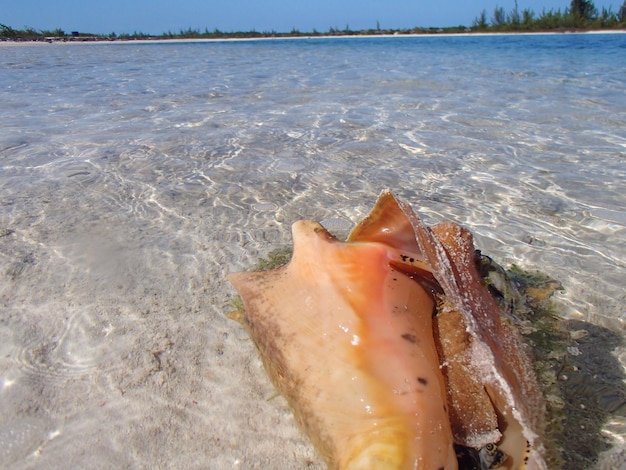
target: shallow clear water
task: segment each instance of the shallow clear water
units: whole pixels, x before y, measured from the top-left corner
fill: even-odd
[[[218,468],[299,468],[320,465],[281,401],[274,399],[253,347],[242,330],[224,317],[232,291],[225,274],[250,266],[260,255],[290,242],[290,223],[302,218],[318,220],[341,237],[368,212],[381,189],[389,187],[421,213],[428,223],[451,219],[473,230],[478,247],[500,262],[543,271],[560,280],[567,290],[558,299],[565,315],[623,335],[626,262],[626,34],[543,35],[316,39],[185,43],[0,45],[0,262],[5,276],[0,288],[3,308],[0,326],[0,413],[0,446],[4,461],[25,468],[97,461],[93,468],[189,468],[211,462]],[[623,442],[624,422],[614,417],[606,429]],[[626,353],[620,347],[614,352],[624,365]]]

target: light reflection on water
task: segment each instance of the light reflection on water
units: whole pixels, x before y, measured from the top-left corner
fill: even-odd
[[[89,446],[100,441],[95,454],[123,466],[168,461],[175,467],[193,468],[193,462],[211,461],[223,469],[243,461],[245,468],[265,468],[283,458],[282,469],[299,465],[315,456],[292,426],[288,411],[265,400],[273,394],[246,335],[224,318],[232,292],[224,274],[247,267],[270,250],[290,243],[290,223],[302,218],[318,220],[341,237],[368,212],[381,188],[390,187],[432,223],[450,218],[472,229],[479,247],[500,262],[544,271],[562,281],[567,291],[558,298],[567,316],[623,333],[624,314],[626,197],[626,127],[624,35],[566,35],[562,36],[320,40],[225,43],[0,46],[0,159],[0,240],[2,269],[7,275],[1,291],[5,311],[0,330],[3,413],[12,422],[27,417],[13,448],[0,432],[5,460],[28,467],[85,461]],[[68,440],[80,433],[86,445],[68,452]],[[288,451],[276,458],[277,443]]]

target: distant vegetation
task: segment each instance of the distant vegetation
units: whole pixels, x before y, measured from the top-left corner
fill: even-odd
[[[507,12],[504,7],[496,7],[490,15],[485,9],[474,19],[470,28],[464,25],[442,28],[432,27],[428,28],[418,27],[406,29],[382,29],[378,23],[374,29],[351,30],[348,24],[343,28],[331,27],[325,32],[314,30],[310,32],[302,32],[294,28],[288,32],[265,31],[225,32],[218,29],[201,31],[196,29],[181,30],[177,32],[168,31],[158,35],[152,35],[139,32],[103,35],[74,32],[68,33],[59,28],[52,30],[39,30],[29,27],[19,30],[0,23],[0,40],[27,41],[69,41],[164,39],[217,39],[240,38],[284,37],[404,34],[425,34],[475,32],[531,32],[554,31],[573,31],[619,29],[626,29],[626,0],[617,12],[604,8],[600,11],[596,8],[593,1],[572,0],[569,6],[563,9],[543,11],[539,14],[528,8],[520,11],[516,0],[514,8]]]
[[[592,1],[578,0],[571,0],[569,8],[548,11],[544,9],[538,16],[531,8],[520,11],[516,0],[514,8],[508,12],[502,7],[496,7],[489,18],[486,10],[482,11],[479,16],[474,19],[471,30],[480,32],[493,31],[499,32],[573,30],[593,30],[626,28],[626,0],[617,12],[604,8],[599,12]]]

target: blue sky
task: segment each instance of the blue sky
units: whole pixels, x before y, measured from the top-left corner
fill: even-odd
[[[508,13],[514,6],[514,0],[480,0],[476,1],[458,0],[228,0],[4,0],[0,12],[0,23],[17,28],[31,27],[37,30],[61,28],[67,32],[75,30],[100,34],[141,32],[149,34],[160,34],[169,31],[175,32],[189,28],[203,30],[207,28],[211,31],[216,28],[225,31],[289,31],[295,28],[301,31],[327,31],[330,27],[358,29],[376,28],[377,21],[382,28],[398,28],[469,25],[484,8],[490,18],[495,6],[503,6]],[[518,0],[519,10],[530,8],[538,14],[544,9],[563,9],[570,5],[570,0]],[[605,0],[594,2],[598,9],[612,7],[614,12],[618,10],[624,0]]]

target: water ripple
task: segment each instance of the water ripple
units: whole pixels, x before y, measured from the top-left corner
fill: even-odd
[[[258,257],[291,242],[290,224],[301,219],[316,220],[341,238],[368,212],[381,188],[389,187],[418,210],[429,224],[452,219],[473,231],[478,247],[502,263],[542,270],[561,281],[567,290],[557,298],[567,316],[623,332],[626,222],[624,72],[624,35],[509,35],[502,37],[354,39],[181,44],[0,45],[4,66],[0,75],[0,119],[6,131],[0,137],[0,267],[6,276],[0,289],[6,314],[0,324],[1,459],[17,466],[40,449],[36,463],[42,468],[67,466],[68,452],[81,464],[90,453],[118,468],[154,467],[167,460],[173,468],[189,468],[208,455],[226,469],[236,460],[254,467],[273,461],[277,441],[285,447],[286,468],[301,468],[309,450],[290,424],[289,412],[259,390],[264,375],[249,340],[226,341],[219,330],[234,331],[224,318],[232,288],[224,280],[228,272],[252,266]],[[260,396],[254,416],[241,406]],[[244,443],[272,434],[252,450]],[[623,424],[612,424],[611,432],[624,434]]]
[[[17,358],[20,368],[28,374],[37,377],[45,377],[45,380],[64,384],[70,378],[83,376],[99,365],[93,355],[94,344],[85,343],[86,339],[92,336],[92,333],[85,330],[92,330],[95,326],[88,316],[81,312],[71,313],[67,312],[65,321],[56,332],[48,331],[44,333],[34,328],[28,333],[26,338],[20,343]]]

